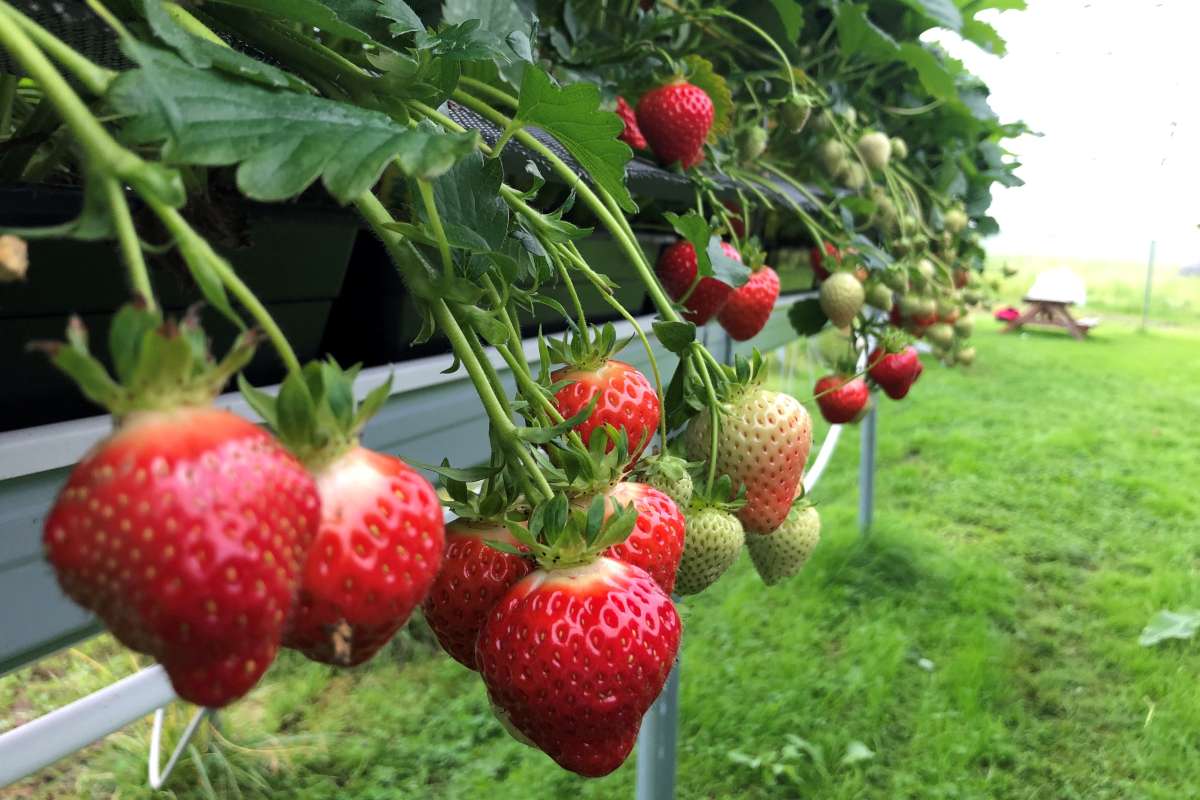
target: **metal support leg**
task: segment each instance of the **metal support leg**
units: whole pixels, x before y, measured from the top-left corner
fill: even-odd
[[[678,732],[680,664],[677,660],[660,695],[644,717],[638,741],[636,800],[674,800],[676,770],[676,749]]]
[[[860,533],[864,537],[869,535],[873,517],[877,409],[873,405],[861,423],[859,491],[859,505],[858,518]]]

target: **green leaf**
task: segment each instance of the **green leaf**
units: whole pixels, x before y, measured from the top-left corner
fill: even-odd
[[[334,11],[318,0],[208,0],[213,3],[232,6],[258,12],[277,19],[283,19],[320,29],[329,34],[351,40],[363,44],[372,44],[372,38],[356,27],[343,21]]]
[[[339,19],[365,33],[377,42],[388,43],[392,38],[413,32],[425,32],[425,26],[418,15],[402,0],[322,0],[323,4],[336,14]]]
[[[952,0],[900,0],[905,4],[938,25],[956,31],[961,28],[963,21],[962,15],[958,8]]]
[[[594,84],[576,83],[560,88],[553,85],[549,76],[539,67],[529,67],[525,72],[521,87],[515,121],[521,124],[538,126],[553,136],[567,149],[596,185],[611,194],[621,208],[630,213],[638,210],[625,184],[625,167],[633,155],[630,147],[617,138],[623,130],[623,124],[617,114],[600,109],[600,91]]]
[[[293,447],[311,443],[316,433],[316,412],[306,382],[301,375],[291,374],[284,381],[276,398],[277,431],[283,441]]]
[[[694,211],[690,211],[683,215],[668,211],[663,213],[663,217],[670,223],[676,232],[693,246],[697,262],[697,274],[705,277],[713,275],[713,267],[708,250],[708,244],[712,237],[712,233],[705,219]]]
[[[132,303],[122,306],[114,317],[109,330],[109,352],[112,358],[117,378],[122,382],[130,381],[136,369],[142,344],[146,334],[163,323],[160,315]]]
[[[1141,646],[1152,646],[1172,638],[1185,639],[1192,638],[1200,628],[1200,611],[1192,610],[1171,611],[1165,609],[1160,611],[1153,617],[1140,634],[1138,641]]]
[[[83,169],[83,203],[79,216],[72,220],[56,225],[32,227],[0,227],[0,232],[31,240],[67,238],[88,241],[108,239],[114,236],[110,212],[103,182],[112,178],[96,178],[92,170],[86,166]]]
[[[898,55],[899,45],[890,35],[875,25],[867,16],[867,6],[863,4],[842,3],[838,6],[836,14],[836,26],[840,50],[847,55],[859,54],[877,60],[890,60]]]
[[[1007,51],[1006,41],[992,25],[976,19],[968,19],[963,22],[961,33],[962,37],[976,44],[987,52],[999,56],[1005,55]]]
[[[677,355],[681,355],[695,341],[696,333],[696,325],[690,322],[677,321],[655,320],[653,324],[653,330],[657,338],[667,350]]]
[[[900,45],[900,58],[916,71],[922,85],[935,97],[939,99],[950,100],[958,97],[953,76],[931,51],[919,44],[911,42],[906,42]]]
[[[250,384],[243,374],[239,373],[237,377],[238,388],[243,397],[251,407],[266,423],[273,431],[278,429],[278,420],[276,409],[275,398]]]
[[[691,54],[684,58],[688,81],[700,88],[709,96],[714,108],[714,119],[708,135],[708,142],[714,142],[731,130],[734,107],[731,92],[724,78],[716,73],[711,62],[699,55]]]
[[[203,69],[215,68],[246,80],[277,88],[288,88],[294,91],[312,91],[307,83],[289,73],[244,54],[224,45],[190,33],[175,20],[159,0],[140,0],[140,9],[154,35],[192,66]]]
[[[485,250],[500,250],[507,236],[509,221],[509,208],[499,193],[503,176],[501,165],[497,159],[485,159],[478,151],[466,155],[433,183],[435,204],[448,234],[451,228],[460,228],[472,232],[477,240],[483,242]]]
[[[479,22],[479,32],[494,39],[494,47],[508,64],[499,64],[501,73],[514,85],[518,85],[524,77],[525,62],[532,62],[531,40],[534,32],[534,9],[531,4],[520,0],[446,0],[443,6],[443,19],[452,24],[475,20]]]
[[[495,465],[483,465],[464,468],[451,467],[444,463],[440,465],[432,465],[408,459],[409,464],[420,469],[435,473],[451,480],[466,483],[471,483],[491,478],[499,472],[502,467]]]
[[[473,148],[477,134],[448,134],[402,126],[386,115],[318,97],[274,91],[228,79],[220,73],[192,68],[172,53],[143,46],[140,68],[122,74],[109,89],[109,102],[128,119],[123,131],[127,141],[138,145],[165,142],[164,159],[170,162],[210,166],[238,165],[237,180],[241,192],[255,200],[274,201],[296,196],[319,177],[331,194],[341,202],[349,202],[374,184],[388,162],[396,157],[406,174],[430,177],[440,174]],[[178,126],[170,126],[163,109],[168,106],[178,109]]]
[[[827,317],[821,308],[818,298],[811,299],[795,302],[788,311],[788,319],[799,336],[806,337],[814,335],[821,331],[827,321]]]
[[[745,284],[749,279],[751,271],[745,264],[727,255],[721,245],[721,238],[715,235],[710,238],[707,247],[707,255],[712,267],[712,277],[736,288]]]
[[[776,11],[784,27],[788,44],[795,44],[804,25],[804,9],[797,0],[771,0],[772,5]]]

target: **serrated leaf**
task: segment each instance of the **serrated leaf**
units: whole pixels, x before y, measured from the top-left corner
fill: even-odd
[[[312,91],[307,83],[295,76],[224,45],[193,34],[182,27],[170,14],[159,0],[140,0],[140,8],[151,30],[158,39],[173,50],[190,65],[202,69],[215,68],[245,80],[277,88],[288,88],[294,91]]]
[[[956,98],[957,94],[953,76],[931,51],[919,44],[911,42],[905,42],[899,46],[899,54],[901,59],[916,71],[922,86],[936,98],[947,100]]]
[[[695,341],[696,333],[696,326],[692,322],[657,320],[653,324],[654,334],[667,350],[680,356]]]
[[[327,33],[363,44],[372,44],[371,37],[356,27],[344,21],[330,8],[318,0],[208,0],[216,4],[227,5],[258,12],[277,19],[283,19],[319,29]]]
[[[724,78],[716,73],[711,62],[695,53],[684,57],[688,81],[703,90],[709,97],[713,104],[714,116],[708,137],[710,143],[731,131],[734,105],[730,89]]]
[[[906,5],[913,9],[938,25],[956,31],[960,29],[963,23],[962,15],[958,8],[952,0],[900,0]]]
[[[1158,612],[1149,622],[1140,634],[1138,641],[1140,645],[1148,647],[1158,644],[1168,639],[1186,639],[1194,637],[1200,627],[1200,611],[1190,610],[1173,611],[1164,609]]]
[[[899,45],[890,35],[875,25],[867,15],[867,8],[866,4],[843,3],[838,6],[835,19],[840,51],[848,55],[859,54],[878,60],[887,60],[897,57],[899,53]]]
[[[500,73],[514,85],[519,85],[524,76],[525,63],[533,61],[531,42],[536,18],[532,4],[519,0],[447,0],[443,5],[443,19],[450,23],[460,23],[470,20],[478,20],[480,32],[492,38],[505,63],[498,65]]]
[[[476,240],[484,243],[481,252],[501,249],[508,232],[509,208],[498,192],[503,178],[500,162],[495,159],[484,159],[480,152],[470,152],[432,183],[436,208],[449,235],[451,227],[471,232]],[[422,207],[422,218],[426,218]]]
[[[193,68],[172,53],[143,46],[140,67],[122,74],[112,85],[107,99],[118,112],[128,117],[123,131],[127,140],[138,145],[165,142],[164,159],[170,162],[209,166],[238,165],[237,180],[242,193],[256,200],[275,201],[296,196],[319,177],[332,195],[345,204],[372,186],[390,160],[396,158],[406,174],[431,178],[448,170],[458,158],[474,149],[477,134],[446,134],[426,128],[409,129],[381,113],[317,97],[276,91],[232,80],[217,72]],[[178,110],[177,125],[172,127],[164,115],[166,105]]]
[[[1001,56],[1005,55],[1007,51],[1007,43],[995,28],[986,22],[975,19],[967,19],[962,23],[961,33],[962,37],[974,43],[990,54]]]
[[[514,120],[524,125],[536,125],[557,139],[571,154],[595,184],[611,194],[623,210],[632,213],[638,209],[625,184],[625,166],[634,156],[629,146],[617,138],[623,130],[623,124],[617,114],[600,109],[600,88],[588,83],[574,83],[562,88],[554,86],[549,76],[539,67],[531,67],[525,70]]]

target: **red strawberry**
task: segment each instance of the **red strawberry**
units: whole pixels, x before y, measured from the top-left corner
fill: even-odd
[[[565,769],[589,777],[605,776],[621,765],[635,744],[642,717],[660,693],[675,659],[681,632],[680,620],[670,597],[642,569],[605,557],[587,564],[564,569],[536,570],[511,588],[491,612],[478,637],[476,659],[490,697],[514,727]]]
[[[606,359],[597,368],[564,367],[554,372],[551,377],[554,382],[569,381],[567,385],[557,391],[554,400],[557,409],[564,418],[569,418],[584,410],[595,394],[600,396],[590,416],[575,427],[584,443],[588,443],[594,430],[609,424],[626,433],[632,462],[636,462],[637,458],[654,435],[659,424],[661,408],[658,396],[654,388],[643,374],[629,364],[613,359]]]
[[[246,693],[274,661],[293,600],[302,561],[318,525],[320,509],[316,486],[304,468],[265,431],[232,413],[209,407],[184,407],[173,410],[132,412],[75,467],[45,522],[47,556],[66,594],[99,616],[123,644],[155,657],[164,666],[178,695],[193,704],[220,708]]]
[[[711,276],[702,277],[696,284],[698,269],[694,245],[686,241],[678,241],[661,251],[656,267],[656,272],[668,294],[674,299],[682,302],[685,308],[682,317],[697,325],[703,325],[721,310],[734,291],[733,287]],[[720,242],[724,254],[740,263],[742,259],[736,248],[726,242]]]
[[[753,338],[764,328],[772,312],[780,292],[780,283],[777,273],[770,267],[765,265],[752,273],[747,283],[735,290],[718,314],[718,321],[734,340],[743,341]]]
[[[714,120],[714,107],[710,98],[701,88],[680,79],[647,91],[639,100],[636,112],[638,124],[655,155],[662,164],[669,166],[678,162],[685,168],[690,168],[700,163],[704,157],[703,146]]]
[[[910,345],[899,351],[892,354],[877,347],[869,356],[869,375],[891,399],[898,400],[905,397],[921,371],[921,364],[916,349]]]
[[[755,533],[768,533],[775,530],[784,520],[792,504],[811,446],[811,421],[803,406],[791,396],[750,385],[738,389],[723,407],[718,428],[717,475],[729,475],[734,489],[745,486],[746,504],[736,513],[746,530]],[[683,436],[691,460],[708,461],[710,446],[710,412],[704,411],[692,419]]]
[[[669,596],[674,591],[675,579],[684,546],[685,519],[676,502],[659,490],[644,483],[620,482],[607,495],[622,505],[633,504],[637,512],[636,526],[625,541],[609,548],[604,554],[609,557],[644,569]]]
[[[648,144],[638,125],[635,113],[623,97],[617,96],[616,112],[621,119],[624,125],[623,131],[619,138],[624,141],[634,150],[648,150]]]
[[[856,421],[869,402],[869,388],[863,379],[840,375],[827,375],[818,380],[814,388],[817,403],[823,417],[829,422],[835,424],[844,424]]]
[[[423,606],[424,615],[442,647],[454,658],[470,669],[476,669],[475,648],[479,631],[493,607],[515,583],[525,577],[535,567],[531,561],[520,556],[503,552],[488,545],[487,541],[499,541],[517,547],[518,543],[505,527],[491,523],[456,520],[446,528],[446,548],[442,566]]]
[[[841,263],[841,254],[839,250],[833,243],[826,241],[824,244],[824,254],[820,248],[815,246],[810,249],[810,265],[816,282],[824,281],[832,273],[824,265],[824,256],[828,255],[833,258],[835,262]]]
[[[322,508],[320,527],[306,560],[295,616],[285,635],[284,644],[317,661],[342,666],[354,666],[371,658],[407,621],[415,607],[423,600],[440,566],[444,541],[443,513],[436,492],[426,479],[398,458],[355,446],[316,473]]]

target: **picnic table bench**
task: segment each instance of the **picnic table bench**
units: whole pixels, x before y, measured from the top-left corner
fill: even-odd
[[[1085,292],[1082,280],[1067,269],[1057,269],[1040,274],[1024,298],[1027,307],[1015,318],[1010,321],[1002,332],[1008,333],[1030,324],[1042,325],[1066,329],[1076,340],[1083,340],[1090,329],[1099,324],[1099,319],[1094,317],[1076,319],[1070,312],[1070,307],[1084,302]]]

